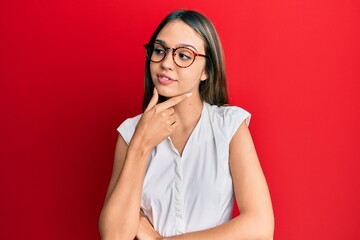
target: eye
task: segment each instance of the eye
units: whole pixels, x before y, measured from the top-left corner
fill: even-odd
[[[177,54],[179,59],[183,61],[185,61],[192,60],[194,56],[193,57],[193,53],[189,50],[185,48],[180,48],[182,49],[178,49]]]
[[[159,48],[158,46],[158,48],[154,47],[153,53],[157,55],[164,55],[165,54],[165,50],[163,48]]]
[[[165,55],[167,50],[166,50],[165,46],[162,46],[164,45],[158,43],[154,43],[153,48],[153,54],[157,55],[158,56],[163,56]]]
[[[183,53],[180,53],[179,56],[182,60],[187,60],[191,59],[191,57]]]

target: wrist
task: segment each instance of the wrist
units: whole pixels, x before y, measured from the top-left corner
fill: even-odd
[[[144,145],[139,141],[135,139],[134,139],[130,141],[127,152],[127,156],[131,158],[134,158],[139,159],[137,158],[143,159],[147,159],[151,151],[151,148],[146,146],[144,143]]]
[[[147,139],[146,136],[141,136],[141,134],[134,134],[129,144],[129,148],[135,150],[133,151],[138,152],[144,154],[149,154],[153,148],[154,146],[151,145],[146,139]]]

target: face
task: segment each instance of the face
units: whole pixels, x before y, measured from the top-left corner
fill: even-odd
[[[183,22],[178,20],[176,20],[169,23],[161,30],[156,38],[156,42],[160,42],[168,48],[170,48],[166,53],[165,59],[158,63],[150,62],[150,71],[153,82],[159,94],[165,97],[171,97],[190,92],[195,96],[199,96],[199,86],[200,82],[206,80],[208,77],[205,70],[206,58],[199,56],[195,57],[195,61],[187,68],[182,68],[176,65],[172,57],[172,48],[176,48],[184,46],[199,54],[205,54],[204,43],[200,36],[189,26]],[[186,57],[184,54],[184,56],[180,55],[180,57]]]

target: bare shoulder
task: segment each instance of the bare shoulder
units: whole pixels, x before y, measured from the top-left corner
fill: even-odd
[[[230,147],[230,151],[233,151],[239,148],[239,147],[243,150],[247,149],[249,150],[252,148],[254,148],[253,142],[250,131],[249,130],[246,121],[243,121],[238,128],[232,138],[230,144],[229,149]]]
[[[259,160],[256,151],[256,150],[249,130],[244,120],[241,124],[233,136],[230,143],[229,150],[229,159],[230,169],[232,173],[234,184],[243,184],[244,182],[237,178],[244,178],[248,179],[248,177],[259,179],[263,174],[261,169]]]

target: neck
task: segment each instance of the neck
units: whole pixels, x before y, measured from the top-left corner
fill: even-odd
[[[174,107],[178,120],[180,126],[178,127],[184,131],[192,130],[198,121],[201,115],[203,106],[203,102],[200,98],[200,96],[193,95],[175,106]]]

